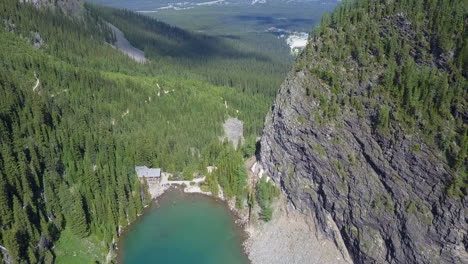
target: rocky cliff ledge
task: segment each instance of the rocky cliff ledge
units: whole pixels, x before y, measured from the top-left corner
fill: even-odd
[[[69,14],[75,14],[79,12],[82,8],[82,4],[81,0],[19,0],[20,3],[28,3],[33,5],[39,8],[45,7],[54,9],[58,6],[64,13]]]
[[[261,142],[261,160],[264,167],[274,180],[282,186],[282,190],[295,207],[302,212],[311,212],[321,231],[329,237],[337,240],[341,237],[355,262],[362,263],[468,263],[466,248],[468,226],[466,220],[467,199],[450,199],[445,191],[451,177],[437,153],[415,135],[406,135],[394,129],[394,139],[390,140],[375,132],[370,119],[360,117],[354,110],[343,108],[340,120],[326,123],[316,121],[321,112],[319,101],[306,95],[306,87],[329,92],[317,77],[307,71],[301,70],[291,73],[280,90],[270,114],[267,118]],[[339,232],[333,232],[332,225],[337,225]],[[419,145],[417,152],[412,146]]]
[[[314,218],[318,230],[338,243],[342,240],[354,263],[468,263],[468,205],[467,188],[468,112],[466,80],[466,31],[466,12],[461,7],[463,1],[357,1],[343,2],[330,16],[325,16],[310,38],[309,43],[281,88],[266,121],[261,143],[260,159],[263,166],[297,210]]]

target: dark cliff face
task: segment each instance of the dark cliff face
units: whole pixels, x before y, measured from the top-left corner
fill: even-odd
[[[374,94],[374,97],[356,96],[365,91],[373,91],[379,87],[379,74],[387,65],[372,62],[364,66],[350,59],[333,69],[340,84],[350,88],[345,92],[333,93],[333,87],[313,70],[327,63],[328,58],[320,57],[318,53],[325,44],[322,38],[312,40],[281,88],[270,113],[267,117],[261,143],[260,159],[264,167],[298,210],[309,212],[316,217],[320,229],[331,238],[342,237],[351,256],[358,263],[468,263],[467,245],[468,241],[467,209],[468,201],[466,197],[454,197],[447,194],[447,190],[454,178],[454,170],[449,167],[446,157],[434,144],[428,143],[422,133],[406,128],[399,122],[392,122],[387,130],[379,130],[375,121],[379,104],[390,104],[390,117],[393,109],[390,100]],[[323,106],[335,97],[339,98],[350,91],[355,94],[359,104],[337,103],[335,107],[333,118],[328,118]],[[358,74],[360,68],[366,67],[366,72],[373,72],[360,80],[352,77]],[[426,66],[436,67],[438,59],[434,57]],[[331,221],[335,222],[340,234],[333,234]]]
[[[79,12],[82,8],[82,4],[81,0],[53,0],[55,1],[47,0],[19,0],[20,3],[28,3],[38,7],[56,8],[57,7],[61,9],[64,13],[69,14],[75,14]]]
[[[415,135],[397,134],[397,140],[391,141],[373,132],[370,121],[359,117],[355,113],[344,110],[343,119],[338,122],[318,125],[313,116],[318,110],[319,101],[305,100],[304,81],[314,78],[301,71],[290,75],[279,92],[271,113],[268,117],[261,142],[261,160],[265,168],[277,183],[280,183],[284,192],[290,200],[301,211],[311,211],[315,215],[322,230],[332,236],[327,218],[330,216],[337,225],[349,252],[358,263],[464,263],[468,260],[465,245],[467,236],[466,211],[467,200],[454,200],[446,196],[446,188],[451,177],[438,156]],[[420,150],[416,152],[411,149],[416,144],[420,144]]]

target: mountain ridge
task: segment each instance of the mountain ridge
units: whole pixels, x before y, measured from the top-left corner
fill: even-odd
[[[19,0],[20,3],[25,4],[31,4],[36,7],[39,8],[49,8],[53,9],[58,8],[64,12],[65,13],[71,15],[75,15],[79,13],[82,9],[83,8],[83,4],[81,0],[57,0],[53,1],[47,0]]]
[[[331,15],[325,16],[281,88],[265,124],[261,142],[260,158],[264,167],[298,210],[316,219],[318,229],[332,239],[342,239],[353,260],[358,263],[465,263],[468,259],[466,251],[467,232],[466,215],[467,201],[466,116],[466,29],[463,17],[467,13],[461,1],[405,1],[367,1],[343,2]],[[336,224],[338,232],[332,228]]]

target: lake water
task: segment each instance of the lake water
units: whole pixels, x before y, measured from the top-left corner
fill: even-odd
[[[232,214],[222,203],[201,195],[188,195],[176,190],[172,190],[163,195],[163,196],[155,207],[148,210],[129,230],[123,237],[120,245],[119,262],[125,264],[163,263],[178,264],[248,264],[249,262],[242,249],[242,232],[236,225]]]

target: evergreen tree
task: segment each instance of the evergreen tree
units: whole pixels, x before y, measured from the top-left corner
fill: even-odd
[[[89,228],[85,212],[83,208],[83,203],[81,197],[77,194],[75,198],[74,196],[73,206],[72,213],[71,211],[70,217],[67,218],[67,221],[70,225],[73,232],[78,236],[83,238],[89,235]]]

